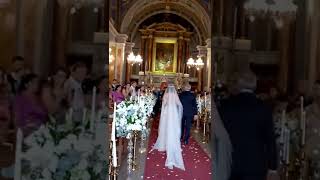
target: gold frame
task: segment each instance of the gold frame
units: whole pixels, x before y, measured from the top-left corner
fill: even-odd
[[[178,47],[177,38],[165,38],[155,37],[154,39],[153,46],[153,50],[152,67],[152,72],[156,74],[172,74],[176,73],[177,69],[177,55]],[[156,54],[156,44],[158,43],[165,43],[174,44],[174,51],[173,66],[173,70],[172,72],[166,71],[157,71],[155,70]]]

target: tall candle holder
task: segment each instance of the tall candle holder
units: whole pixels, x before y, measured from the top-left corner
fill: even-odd
[[[203,144],[204,142],[204,144],[208,142],[207,133],[207,129],[208,115],[206,108],[204,111],[203,122],[203,133],[202,137],[203,135],[202,142]]]
[[[140,149],[139,150],[141,154],[145,152],[146,150],[145,146],[144,145],[144,141],[145,139],[144,134],[141,130],[140,138],[141,136],[140,143]]]
[[[132,169],[133,171],[137,170],[138,165],[136,159],[136,147],[137,141],[138,131],[133,131],[133,139],[134,137],[133,146],[133,154],[132,165]]]
[[[128,164],[127,171],[128,169],[128,174],[131,174],[132,170],[132,163],[133,159],[132,161],[133,154],[132,156],[133,146],[132,135],[131,133],[127,136],[129,136],[128,151],[128,161],[127,159]]]
[[[200,127],[201,111],[199,114],[198,112],[198,116],[196,120],[196,127],[194,131],[195,133],[199,133]]]
[[[112,163],[113,162],[112,159],[112,143],[114,142],[110,142],[109,149],[109,158],[108,156],[109,161],[108,168],[108,176],[109,180],[117,180],[118,173],[117,172],[117,167],[114,167]]]

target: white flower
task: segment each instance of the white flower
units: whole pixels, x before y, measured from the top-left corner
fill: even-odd
[[[93,168],[95,169],[93,169],[96,174],[98,174],[102,171],[103,167],[102,168],[102,163],[96,163]]]
[[[81,170],[85,170],[87,168],[88,164],[87,160],[86,159],[82,159],[78,165],[78,169]]]
[[[92,143],[92,139],[82,136],[78,138],[78,140],[74,145],[75,150],[82,152],[91,152],[94,148]]]
[[[59,144],[60,145],[56,146],[55,151],[56,153],[61,154],[65,152],[70,149],[71,149],[71,145],[72,143],[71,141],[66,139],[62,139],[59,143]]]
[[[52,178],[50,171],[46,168],[41,172],[43,173],[41,173],[44,179],[47,180],[51,180]]]
[[[47,166],[50,161],[50,154],[49,154],[40,147],[39,146],[35,146],[31,148],[23,155],[24,159],[25,159],[31,162],[31,166],[34,167],[38,166],[43,167],[47,167]]]

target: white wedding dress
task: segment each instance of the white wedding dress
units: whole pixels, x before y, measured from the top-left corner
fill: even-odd
[[[156,142],[153,148],[159,151],[165,151],[167,156],[165,164],[169,169],[173,169],[173,166],[185,170],[184,164],[182,156],[182,152],[180,140],[181,136],[181,123],[183,108],[177,93],[175,87],[170,84],[163,97],[161,112],[160,122],[158,132],[158,137]]]

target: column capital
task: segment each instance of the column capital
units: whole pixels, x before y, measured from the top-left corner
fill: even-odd
[[[128,53],[132,52],[132,49],[135,45],[135,43],[130,42],[126,42],[125,45],[125,52]]]
[[[199,55],[202,56],[206,56],[207,54],[207,46],[201,46],[199,45],[196,47],[199,52]]]
[[[116,42],[121,43],[126,43],[127,39],[128,39],[128,35],[124,34],[120,34],[118,35],[117,35],[115,39],[116,39]]]
[[[211,39],[210,38],[206,40],[206,46],[207,48],[211,48]]]

